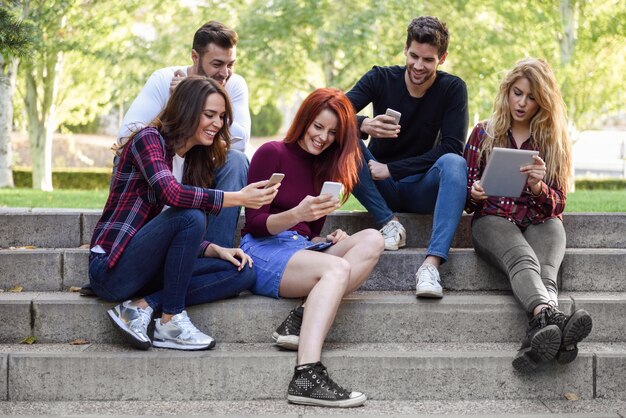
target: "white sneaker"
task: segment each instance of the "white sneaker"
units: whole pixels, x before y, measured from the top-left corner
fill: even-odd
[[[423,264],[418,270],[416,274],[416,297],[437,298],[443,298],[443,289],[441,285],[440,276],[436,267],[430,264]]]
[[[385,250],[389,250],[394,251],[405,246],[406,244],[406,230],[399,221],[395,220],[391,220],[380,229],[381,234],[383,235],[385,246]]]
[[[180,314],[174,315],[168,323],[162,324],[160,318],[155,319],[155,327],[153,339],[153,346],[160,348],[167,348],[183,350],[202,350],[209,349],[215,346],[215,340],[211,337],[203,333],[194,326],[188,316],[186,311],[183,310]]]

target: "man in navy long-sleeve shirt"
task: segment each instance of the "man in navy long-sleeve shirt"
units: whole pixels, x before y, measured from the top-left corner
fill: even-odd
[[[374,67],[360,79],[347,95],[358,112],[372,102],[374,118],[359,116],[359,124],[363,139],[371,138],[367,149],[363,143],[364,162],[359,178],[359,184],[353,193],[381,226],[386,250],[396,250],[406,245],[406,232],[393,212],[433,213],[433,228],[426,258],[416,273],[416,293],[418,297],[443,297],[443,292],[438,271],[439,265],[447,260],[449,250],[464,207],[466,189],[466,165],[462,156],[468,124],[467,89],[462,79],[437,69],[446,60],[449,35],[445,23],[434,17],[418,17],[409,23],[404,51],[406,58],[406,66]],[[402,113],[399,122],[385,112],[389,109]]]

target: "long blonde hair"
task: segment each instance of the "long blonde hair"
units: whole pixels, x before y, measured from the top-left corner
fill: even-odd
[[[494,111],[490,119],[486,122],[485,131],[487,135],[481,147],[480,155],[481,161],[486,161],[493,147],[508,147],[508,132],[511,126],[511,112],[508,99],[510,90],[515,82],[523,77],[529,81],[531,88],[531,92],[539,108],[530,123],[531,144],[533,148],[539,150],[540,156],[546,163],[546,183],[551,184],[556,184],[563,188],[567,188],[572,171],[572,153],[567,131],[567,120],[564,102],[558,84],[548,63],[543,60],[534,58],[526,58],[517,62],[515,66],[504,78],[500,85],[499,91],[494,103]]]

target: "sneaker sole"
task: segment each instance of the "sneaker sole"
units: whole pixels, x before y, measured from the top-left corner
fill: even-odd
[[[443,290],[434,289],[430,288],[431,289],[416,289],[416,297],[420,298],[434,298],[439,299],[443,298]]]
[[[571,316],[567,324],[562,333],[562,343],[556,358],[559,364],[566,364],[574,361],[578,353],[577,343],[581,341],[589,335],[592,329],[592,320],[588,313],[585,310],[581,309],[574,312]]]
[[[277,346],[285,349],[297,351],[299,346],[299,336],[285,336],[281,335],[274,331],[272,338]]]
[[[513,367],[521,373],[529,373],[535,370],[539,364],[554,359],[558,352],[561,345],[561,333],[557,325],[548,325],[535,334],[531,342],[531,346],[521,350],[519,350],[512,363]]]
[[[129,331],[125,323],[118,318],[113,309],[107,310],[107,314],[113,324],[117,329],[121,331],[123,336],[126,341],[134,347],[141,350],[148,350],[152,345],[151,341],[145,342],[140,340],[135,337],[133,333]]]
[[[292,403],[296,404],[317,406],[334,407],[340,408],[355,407],[363,405],[368,398],[363,394],[359,396],[354,398],[349,399],[335,400],[325,400],[306,397],[292,395],[288,395],[287,400]]]
[[[397,245],[392,245],[385,243],[385,245],[384,249],[388,251],[396,251],[406,246],[406,242],[401,242]]]
[[[208,345],[204,344],[200,345],[187,345],[169,341],[164,341],[154,340],[152,345],[157,348],[161,348],[181,350],[188,351],[196,351],[207,350],[215,347],[216,343],[217,342],[213,341]]]

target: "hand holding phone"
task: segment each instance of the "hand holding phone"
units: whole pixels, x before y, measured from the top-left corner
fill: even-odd
[[[285,176],[285,174],[281,173],[273,173],[269,180],[269,181],[264,188],[266,189],[269,188],[282,181]]]

